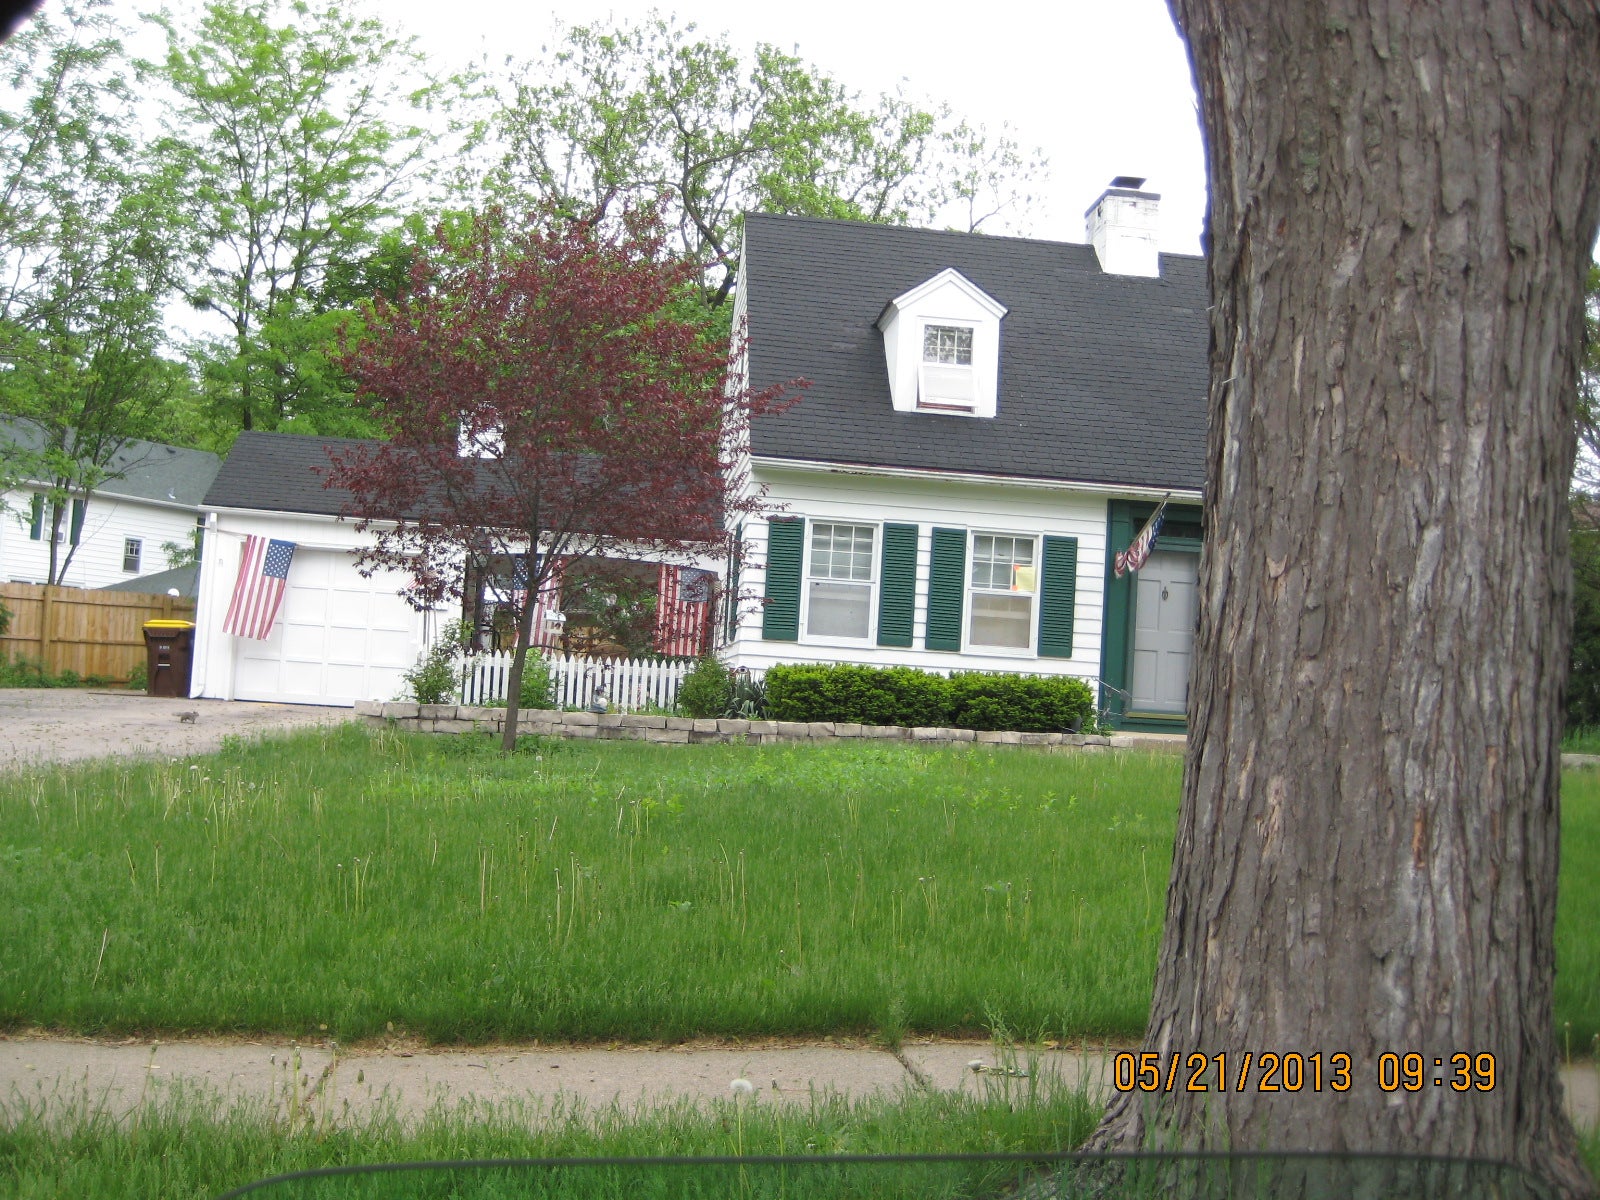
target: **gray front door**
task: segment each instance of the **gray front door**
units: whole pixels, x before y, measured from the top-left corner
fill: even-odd
[[[1185,710],[1190,660],[1196,618],[1197,554],[1181,552],[1155,552],[1137,573],[1135,599],[1135,624],[1131,691],[1133,711],[1183,714]]]

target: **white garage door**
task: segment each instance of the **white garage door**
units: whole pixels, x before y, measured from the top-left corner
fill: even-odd
[[[345,705],[361,700],[393,700],[405,690],[401,673],[414,665],[422,646],[422,617],[396,594],[407,580],[398,572],[381,572],[366,580],[357,571],[349,553],[301,547],[295,551],[277,624],[266,641],[238,638],[235,642],[234,695],[236,699]]]

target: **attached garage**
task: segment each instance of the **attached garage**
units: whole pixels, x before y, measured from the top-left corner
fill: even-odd
[[[271,636],[264,641],[230,637],[234,647],[233,699],[348,705],[362,699],[392,700],[405,691],[401,673],[413,666],[422,648],[422,617],[397,594],[406,581],[398,574],[385,572],[366,580],[355,570],[349,552],[302,547],[297,550],[288,575],[282,610]]]
[[[339,515],[347,496],[321,486],[329,446],[340,447],[339,440],[246,432],[237,440],[205,501],[208,510],[196,615],[196,647],[192,694],[211,698],[352,706],[359,700],[394,700],[407,690],[401,675],[414,666],[440,625],[436,614],[415,611],[401,593],[410,580],[401,572],[381,571],[365,578],[357,568],[354,552],[372,541]],[[239,636],[223,628],[247,536],[294,543],[277,618],[265,640]]]

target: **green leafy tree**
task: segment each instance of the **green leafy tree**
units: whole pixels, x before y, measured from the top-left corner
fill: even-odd
[[[1022,154],[1007,136],[991,142],[983,129],[953,122],[948,111],[885,95],[868,104],[813,65],[766,45],[745,61],[724,38],[698,37],[693,26],[658,17],[639,25],[571,26],[553,51],[516,69],[507,93],[499,97],[492,133],[501,154],[488,179],[490,193],[510,204],[532,200],[576,214],[603,213],[619,201],[661,203],[677,251],[706,270],[702,299],[714,308],[725,302],[736,280],[741,213],[763,211],[898,223],[931,219],[953,201],[963,205],[973,229],[1002,210],[1019,212],[1029,184],[1044,170],[1041,158]]]
[[[0,107],[0,253],[5,283],[0,289],[0,415],[9,419],[3,452],[5,481],[42,483],[49,514],[49,583],[59,582],[72,560],[77,539],[62,537],[74,501],[85,504],[99,485],[128,471],[130,442],[152,436],[186,381],[182,367],[159,356],[164,340],[160,303],[171,284],[171,209],[150,175],[138,145],[123,132],[133,125],[129,93],[121,74],[119,31],[101,4],[91,3],[38,17],[0,53],[13,87],[11,102]]]
[[[156,146],[173,194],[185,196],[195,272],[183,289],[192,306],[219,316],[230,331],[199,346],[206,396],[236,430],[290,428],[329,433],[366,432],[349,424],[351,383],[334,364],[346,317],[339,311],[349,295],[337,288],[337,264],[369,254],[420,171],[431,138],[421,127],[397,123],[393,116],[408,100],[420,106],[438,93],[421,78],[419,52],[374,19],[357,19],[332,2],[214,0],[192,29],[165,13],[156,19],[169,40],[165,60],[141,64],[147,77],[166,83],[171,99],[165,133]]]

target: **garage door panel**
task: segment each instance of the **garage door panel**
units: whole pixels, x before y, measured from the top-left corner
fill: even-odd
[[[396,592],[406,581],[399,572],[385,571],[368,580],[361,578],[349,553],[301,548],[294,555],[279,621],[271,637],[262,642],[236,638],[234,695],[238,698],[349,705],[360,699],[393,700],[404,688],[402,673],[413,665],[421,649],[421,618]]]

